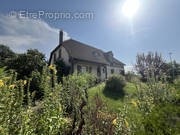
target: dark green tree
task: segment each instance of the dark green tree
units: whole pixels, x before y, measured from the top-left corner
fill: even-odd
[[[10,59],[16,56],[16,55],[9,47],[4,45],[0,45],[0,66],[4,66],[6,62],[6,60]]]
[[[31,75],[32,71],[36,71],[35,70],[41,73],[43,68],[43,66],[45,66],[46,65],[45,58],[44,54],[40,53],[39,51],[35,49],[36,50],[29,49],[31,50],[27,50],[27,53],[22,54],[18,54],[18,56],[9,60],[7,63],[7,69],[14,69],[18,74],[18,79],[25,79],[27,77],[29,78]]]
[[[180,64],[175,61],[174,60],[172,64],[170,62],[169,65],[172,65],[171,67],[173,68],[170,68],[171,70],[170,70],[170,74],[171,76],[174,75],[174,80],[175,78],[180,75]],[[172,64],[173,64],[173,65]]]
[[[65,76],[69,75],[70,73],[70,68],[71,70],[70,66],[66,65],[64,61],[63,60],[59,60],[55,62],[56,68],[57,70],[58,82],[61,82],[62,81],[62,77]]]
[[[29,49],[31,50],[27,50],[27,53],[22,54],[18,54],[17,57],[16,57],[9,59],[7,63],[6,64],[7,69],[12,69],[19,74],[17,74],[17,78],[18,80],[21,79],[26,80],[29,78],[33,79],[32,80],[30,84],[30,92],[35,92],[35,99],[39,99],[43,96],[43,92],[44,90],[41,85],[42,83],[42,79],[41,74],[42,76],[43,67],[46,65],[45,58],[44,54],[40,53],[39,51],[35,49],[36,50]]]

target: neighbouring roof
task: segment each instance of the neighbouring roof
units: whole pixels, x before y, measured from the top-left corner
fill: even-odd
[[[66,49],[70,56],[71,57],[76,59],[88,61],[98,63],[105,64],[109,65],[110,64],[108,60],[106,59],[105,52],[104,52],[101,50],[85,44],[75,40],[71,39],[67,40],[62,43],[62,46]],[[113,57],[113,61],[114,65],[113,63],[114,66],[121,65],[126,65],[124,64],[118,60],[114,58]],[[51,60],[53,52],[57,50],[61,45],[58,46],[52,51],[50,60]]]

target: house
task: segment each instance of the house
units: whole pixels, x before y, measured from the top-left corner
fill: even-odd
[[[71,39],[67,40],[63,42],[63,33],[64,32],[60,31],[59,36],[59,45],[51,52],[49,64],[54,64],[54,62],[61,59],[62,60],[68,65],[71,66],[71,70],[70,72],[74,74],[77,74],[81,72],[87,72],[95,75],[101,79],[102,81],[106,79],[108,77],[113,74],[123,74],[124,72],[124,65],[126,65],[115,58],[114,57],[112,51],[106,52],[104,52],[101,50],[85,44],[75,40]]]

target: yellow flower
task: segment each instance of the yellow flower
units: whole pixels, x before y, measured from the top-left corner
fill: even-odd
[[[136,107],[137,107],[137,103],[135,101],[131,101],[132,104]]]
[[[56,69],[53,70],[54,72],[55,75],[57,72],[57,70]]]
[[[51,77],[49,76],[46,77],[48,78],[46,79],[51,80]]]
[[[24,80],[24,85],[28,84],[27,83],[27,80]]]
[[[53,65],[51,65],[50,64],[49,69],[53,70]]]
[[[13,88],[14,90],[15,84],[13,84],[9,86],[9,89]]]
[[[49,96],[52,96],[53,94],[54,93],[50,93]]]
[[[62,112],[62,107],[60,103],[59,108],[59,112]]]
[[[126,127],[129,127],[129,123],[125,120],[125,123]]]
[[[0,81],[0,87],[3,87],[4,85],[3,81],[1,79]]]
[[[115,118],[112,123],[112,124],[116,126],[117,124],[117,120]]]

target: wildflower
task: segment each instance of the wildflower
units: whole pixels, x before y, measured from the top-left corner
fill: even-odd
[[[53,95],[52,92],[48,95],[51,96]]]
[[[112,124],[116,126],[117,124],[117,120],[115,118],[112,123]]]
[[[60,103],[59,108],[59,112],[62,112],[62,107]]]
[[[55,75],[57,72],[57,70],[55,69],[53,69]]]
[[[24,85],[28,84],[27,83],[27,80],[24,80]]]
[[[135,101],[131,101],[132,104],[136,107],[137,107],[137,103]]]
[[[51,64],[49,67],[50,70],[53,70],[53,66]]]
[[[129,123],[125,120],[125,123],[126,127],[129,127]]]
[[[12,89],[10,88],[14,89],[15,85],[16,84],[13,84],[9,86],[9,89]]]
[[[50,80],[52,78],[49,76],[47,76],[47,79]]]
[[[1,79],[0,81],[0,87],[3,87],[4,85],[3,81]]]

